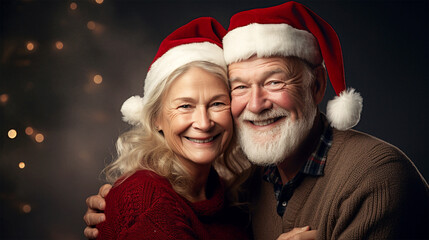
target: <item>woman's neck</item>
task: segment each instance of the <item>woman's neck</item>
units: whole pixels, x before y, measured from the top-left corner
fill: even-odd
[[[194,202],[205,200],[207,199],[206,189],[207,185],[207,183],[211,168],[211,164],[210,166],[205,166],[198,169],[198,171],[189,171],[190,176],[192,180],[193,185],[190,189],[190,197],[189,201]]]

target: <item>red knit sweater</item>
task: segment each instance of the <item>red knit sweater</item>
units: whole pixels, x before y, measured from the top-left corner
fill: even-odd
[[[177,194],[167,180],[150,171],[142,170],[135,173],[120,184],[112,188],[106,199],[106,221],[96,226],[100,231],[98,239],[221,239],[247,239],[248,237],[243,227],[237,226],[244,221],[238,222],[236,211],[224,208],[224,188],[217,174],[211,174],[207,189],[213,189],[207,200],[192,203]]]

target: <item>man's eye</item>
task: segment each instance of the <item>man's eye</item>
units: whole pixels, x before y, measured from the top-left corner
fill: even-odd
[[[246,85],[236,85],[238,86],[233,86],[231,92],[232,95],[237,96],[243,95],[247,93],[249,89],[250,88]]]
[[[266,84],[267,85],[271,85],[272,86],[277,85],[285,83],[281,81],[271,81]]]
[[[247,88],[247,86],[243,85],[238,85],[240,86],[233,87],[231,91],[233,93],[243,93]]]
[[[281,89],[286,85],[285,82],[281,81],[270,81],[266,83],[264,87],[269,90],[277,90]]]
[[[243,85],[238,86],[234,87],[233,91],[234,90],[237,89],[237,90],[241,89],[245,89],[247,87]]]

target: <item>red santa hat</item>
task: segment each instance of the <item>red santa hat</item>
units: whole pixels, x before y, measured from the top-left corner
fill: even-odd
[[[337,35],[331,26],[309,9],[301,4],[294,2],[289,2],[276,6],[267,8],[244,11],[236,14],[231,18],[228,32],[223,40],[224,53],[226,62],[228,64],[245,60],[255,55],[259,57],[282,56],[293,56],[301,58],[314,65],[325,63],[329,78],[337,96],[328,102],[327,111],[327,117],[333,127],[342,130],[350,129],[359,122],[362,108],[362,97],[353,89],[346,90],[342,53],[340,43]]]
[[[214,19],[210,17],[202,17],[194,20],[176,30],[163,40],[147,74],[144,85],[144,97],[134,96],[125,101],[121,109],[123,116],[123,120],[133,125],[139,124],[141,119],[143,107],[151,97],[152,99],[154,93],[162,90],[165,86],[166,80],[171,73],[180,67],[188,63],[195,61],[207,61],[223,67],[226,71],[226,65],[223,54],[222,45],[222,39],[226,32],[222,25]]]

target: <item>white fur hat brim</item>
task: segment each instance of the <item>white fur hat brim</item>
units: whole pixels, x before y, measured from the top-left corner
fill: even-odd
[[[149,96],[151,92],[164,88],[168,76],[175,70],[188,63],[195,61],[207,61],[223,67],[226,71],[227,67],[224,59],[223,50],[215,44],[208,42],[195,42],[197,43],[192,43],[180,45],[173,48],[168,51],[154,62],[151,66],[145,80],[144,92],[144,96]]]
[[[305,60],[314,65],[322,63],[322,58],[316,38],[308,31],[297,29],[287,24],[265,24],[253,23],[248,25],[236,28],[228,32],[223,39],[223,44],[226,64],[228,64],[248,59],[254,55],[261,57],[284,56],[295,56]]]

